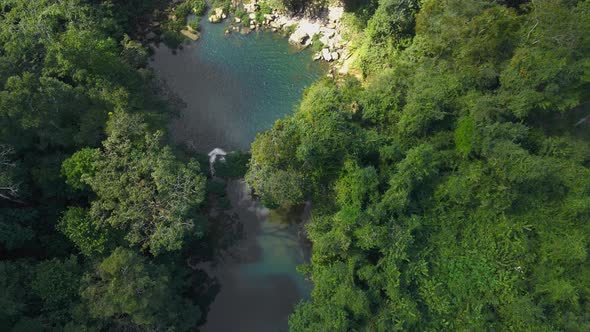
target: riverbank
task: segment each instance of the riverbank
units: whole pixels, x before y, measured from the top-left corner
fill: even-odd
[[[288,38],[289,43],[301,49],[309,47],[314,51],[313,57],[314,61],[324,61],[331,65],[330,75],[345,75],[350,73],[357,75],[350,67],[354,59],[353,54],[350,50],[350,42],[344,38],[346,28],[342,22],[345,6],[341,3],[335,3],[319,9],[313,14],[294,14],[284,9],[274,8],[266,0],[253,0],[248,3],[242,3],[232,2],[230,10],[234,15],[230,17],[224,8],[219,7],[210,9],[209,22],[218,23],[226,19],[231,21],[225,30],[226,34],[235,33],[248,34],[254,31],[267,30],[284,35]]]

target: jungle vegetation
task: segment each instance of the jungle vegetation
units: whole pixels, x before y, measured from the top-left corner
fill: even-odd
[[[0,289],[0,331],[188,331],[205,321],[207,306],[215,290],[215,282],[205,274],[189,269],[186,263],[188,243],[207,243],[207,220],[202,215],[206,178],[201,164],[195,157],[167,144],[165,125],[175,109],[147,66],[148,50],[134,37],[139,19],[157,9],[158,1],[38,0],[0,0]]]
[[[590,237],[590,108],[590,0],[348,0],[346,6],[355,35],[353,46],[361,78],[322,79],[307,90],[297,112],[256,137],[246,180],[267,207],[284,207],[312,201],[312,218],[305,228],[314,248],[311,263],[300,268],[314,283],[311,299],[299,303],[289,321],[292,332],[417,330],[590,331],[590,272],[588,252]],[[212,229],[203,214],[208,190],[222,196],[222,186],[208,180],[201,158],[169,144],[164,126],[175,109],[147,66],[148,52],[135,33],[139,18],[154,12],[158,0],[0,0],[0,305],[0,330],[19,331],[191,330],[203,322],[216,284],[208,275],[187,268],[187,255],[211,255]],[[228,178],[242,175],[241,166],[221,170]],[[231,161],[242,166],[247,154],[234,154]],[[293,1],[286,4],[302,12],[306,1]]]
[[[296,205],[309,199],[313,204],[312,219],[305,227],[314,246],[311,262],[300,269],[313,281],[312,299],[302,302],[290,317],[290,329],[295,332],[378,331],[590,331],[590,269],[588,252],[590,236],[590,130],[587,120],[590,112],[590,1],[562,0],[503,1],[467,0],[380,0],[347,4],[359,31],[355,51],[362,78],[322,79],[307,90],[296,114],[276,122],[272,129],[259,135],[253,145],[248,181],[267,206]]]

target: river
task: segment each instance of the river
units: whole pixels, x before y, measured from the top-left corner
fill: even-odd
[[[156,49],[151,64],[157,74],[186,104],[179,117],[171,122],[170,129],[173,140],[186,144],[200,152],[208,152],[215,148],[248,150],[257,133],[270,128],[274,121],[293,113],[304,89],[324,73],[323,67],[312,61],[310,52],[294,50],[284,38],[268,32],[254,32],[248,35],[236,33],[224,35],[225,24],[212,24],[202,19],[201,40],[186,45],[175,54],[163,45]],[[221,290],[211,305],[206,324],[200,329],[205,332],[241,331],[246,332],[268,332],[287,331],[287,317],[297,302],[309,295],[310,286],[296,270],[296,266],[306,262],[307,251],[298,234],[297,221],[275,211],[270,211],[251,198],[242,180],[229,181],[226,191],[232,207],[230,213],[236,214],[244,226],[244,238],[231,249],[231,257],[214,267],[207,267],[208,272],[219,279]],[[298,214],[295,219],[304,218]]]

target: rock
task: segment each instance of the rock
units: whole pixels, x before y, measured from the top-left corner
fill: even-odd
[[[336,27],[337,26],[333,23],[329,23],[325,26],[329,29],[335,29]]]
[[[275,29],[274,27],[270,30],[273,32],[277,32],[278,31],[276,27]]]
[[[251,20],[255,20],[256,18],[256,14],[255,13],[251,13],[250,12],[249,17]]]
[[[300,46],[307,46],[310,40],[310,37],[306,32],[301,29],[297,29],[289,38],[289,43]]]
[[[153,32],[148,32],[150,33],[147,33],[145,37],[146,37],[147,40],[152,40],[156,39],[157,35]]]
[[[208,20],[212,23],[217,23],[226,18],[227,16],[224,12],[223,8],[222,8],[219,7],[212,10],[212,14],[209,16]]]
[[[322,52],[322,56],[324,60],[329,62],[332,61],[332,56],[329,49],[327,48],[323,48],[321,52]]]
[[[249,26],[250,30],[252,30],[256,29],[256,25],[254,24],[250,24],[250,28]]]
[[[339,53],[337,52],[333,52],[332,51],[331,56],[333,60],[338,60],[339,58]]]
[[[270,21],[269,22],[274,20],[275,18],[276,17],[272,14],[264,14],[265,21],[266,20]]]
[[[241,23],[241,18],[237,17],[234,17],[235,24],[236,23]]]
[[[335,41],[332,39],[330,39],[326,46],[331,50],[334,50],[335,48]]]
[[[336,32],[336,30],[334,29],[327,29],[324,31],[324,35],[328,37],[329,38],[333,38],[335,36]]]
[[[248,4],[244,4],[243,6],[244,10],[248,13],[254,13],[256,9],[256,4],[254,3],[250,3]]]
[[[313,59],[314,61],[318,61],[318,60],[322,59],[322,52],[318,52],[314,55]]]
[[[282,28],[282,24],[280,22],[276,21],[271,21],[269,25],[274,29],[278,29]]]
[[[240,33],[244,35],[247,34],[249,34],[251,31],[251,29],[246,27],[242,27],[244,28],[241,28]]]
[[[198,40],[200,36],[201,35],[197,32],[192,32],[188,30],[184,29],[180,31],[182,35],[183,35],[188,38],[194,41]]]

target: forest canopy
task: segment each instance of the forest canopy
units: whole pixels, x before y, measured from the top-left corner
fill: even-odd
[[[498,330],[503,331],[590,331],[590,127],[590,0],[345,0],[352,50],[361,77],[322,78],[306,90],[296,113],[277,122],[253,142],[246,181],[266,206],[273,208],[312,202],[311,220],[304,226],[313,246],[311,261],[300,269],[313,283],[312,297],[299,303],[288,322],[293,332]],[[175,107],[147,65],[149,53],[135,29],[152,15],[178,17],[161,24],[162,41],[178,46],[189,14],[203,14],[206,2],[193,0],[159,11],[160,0],[0,0],[0,289],[0,331],[191,331],[203,323],[216,288],[215,279],[186,265],[189,258],[199,260],[213,253],[210,224],[205,216],[208,190],[225,199],[222,181],[207,181],[202,158],[170,144],[165,127]],[[233,153],[219,170],[222,177],[242,177],[249,153]],[[284,0],[282,5],[296,12],[317,13],[326,1]]]
[[[174,107],[147,66],[148,51],[136,37],[137,19],[151,14],[160,2],[144,0],[122,1],[66,0],[1,0],[0,5],[0,195],[0,315],[0,331],[66,331],[163,330],[189,331],[203,322],[210,295],[204,295],[215,283],[204,273],[189,269],[185,262],[187,242],[204,243],[207,232],[206,219],[201,214],[205,193],[205,175],[196,159],[168,144],[165,128]]]
[[[314,206],[307,230],[314,247],[311,262],[302,269],[314,283],[312,298],[301,303],[289,319],[291,331],[384,331],[411,330],[586,331],[590,329],[590,269],[588,253],[590,237],[590,138],[587,120],[590,96],[590,1],[537,0],[533,1],[484,1],[384,0],[360,6],[371,15],[359,15],[361,33],[355,41],[357,60],[364,79],[321,80],[308,89],[296,114],[276,123],[272,129],[259,135],[254,143],[248,181],[268,206],[297,204],[310,199]]]

